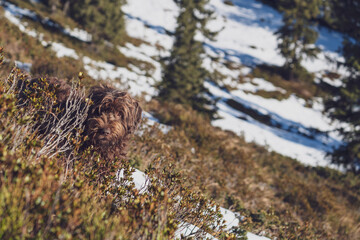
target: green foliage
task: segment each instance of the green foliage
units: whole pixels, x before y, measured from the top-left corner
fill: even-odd
[[[324,1],[321,1],[319,6],[320,10],[319,14],[311,19],[321,25],[329,28],[333,30],[339,31],[347,35],[359,36],[359,31],[356,31],[359,13],[360,13],[360,7],[357,0],[353,1],[333,0],[328,0]],[[259,0],[262,2],[273,7],[282,12],[284,11],[288,4],[294,2],[294,0],[285,1],[269,0]]]
[[[111,41],[114,43],[119,43],[123,42],[125,35],[125,27],[124,14],[121,9],[121,6],[126,2],[123,0],[80,0],[78,1],[71,1],[70,5],[69,14],[73,19],[92,33],[95,41],[106,40]]]
[[[319,15],[320,11],[319,7],[321,2],[320,0],[295,0],[291,1],[281,0],[280,8],[284,13],[283,17],[284,25],[279,29],[277,33],[281,41],[278,45],[280,52],[286,60],[284,66],[288,73],[288,79],[293,80],[301,80],[299,74],[306,71],[301,65],[301,61],[306,57],[311,58],[315,58],[320,51],[321,50],[314,45],[317,39],[318,35],[317,31],[314,28],[315,24],[312,19],[315,18]]]
[[[345,145],[340,147],[333,155],[333,162],[342,165],[347,168],[359,173],[360,171],[360,53],[360,41],[354,43],[350,41],[345,41],[344,44],[343,53],[346,61],[344,65],[348,70],[349,76],[343,80],[345,84],[335,92],[333,98],[328,100],[326,104],[326,108],[330,116],[335,119],[348,123],[349,126],[340,129],[346,143]]]
[[[342,53],[345,59],[345,62],[341,64],[347,69],[348,75],[343,80],[343,86],[335,90],[333,98],[328,100],[326,103],[326,110],[332,118],[345,122],[350,126],[339,129],[346,143],[333,153],[333,162],[341,165],[355,172],[360,173],[360,85],[360,36],[359,31],[356,30],[360,23],[360,6],[358,1],[331,1],[332,13],[336,18],[336,27],[346,34],[347,38],[343,43]]]
[[[126,3],[126,0],[79,0],[75,1],[65,0],[42,0],[41,2],[49,8],[50,12],[55,13],[60,10],[65,15],[69,16],[93,35],[93,41],[100,42],[104,40],[112,42],[116,44],[123,43],[126,35],[125,30],[124,14],[120,8]]]
[[[282,54],[289,57],[285,65],[289,67],[292,62],[296,64],[293,66],[299,65],[300,61],[293,61],[291,58],[301,60],[301,58],[294,58],[296,52],[290,50],[289,45],[295,46],[287,35],[291,36],[296,29],[301,30],[303,35],[298,34],[293,36],[303,37],[310,45],[316,40],[317,34],[311,27],[315,26],[316,22],[341,32],[344,33],[347,39],[343,42],[342,53],[345,59],[345,63],[341,63],[347,70],[349,75],[343,79],[344,85],[338,89],[331,89],[333,96],[326,101],[326,110],[331,118],[343,121],[349,124],[349,127],[339,129],[346,143],[333,153],[333,162],[351,170],[356,172],[360,171],[360,139],[359,122],[360,90],[359,86],[360,82],[359,71],[360,73],[360,32],[357,30],[360,23],[360,6],[359,1],[343,1],[339,0],[319,1],[298,1],[294,0],[288,1],[261,0],[264,2],[278,9],[284,13],[285,26],[280,29],[280,37],[285,36],[287,40],[282,42],[279,46]],[[303,53],[313,56],[317,53],[311,47],[309,53],[307,50]],[[302,79],[296,75],[303,70],[299,69],[292,73],[295,78]],[[301,48],[297,53],[302,53]]]
[[[195,39],[195,35],[200,32],[206,37],[212,39],[215,37],[216,33],[209,31],[206,27],[207,22],[212,18],[213,12],[206,9],[205,5],[208,3],[208,0],[180,0],[175,2],[177,2],[181,10],[177,20],[178,25],[175,32],[175,42],[164,71],[163,79],[159,86],[159,98],[165,101],[170,101],[190,106],[194,109],[208,114],[213,117],[214,112],[214,101],[207,96],[209,92],[204,86],[204,82],[207,77],[208,73],[202,66],[202,55],[204,51],[202,42]]]
[[[356,0],[352,1],[330,0],[323,2],[324,6],[323,8],[325,13],[322,21],[331,28],[351,36],[355,38],[355,39],[359,39],[360,37],[359,31],[356,30],[358,26],[360,10],[359,1]]]

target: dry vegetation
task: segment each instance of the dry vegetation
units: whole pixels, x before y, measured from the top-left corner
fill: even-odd
[[[359,212],[360,200],[360,177],[350,174],[344,174],[325,168],[319,168],[305,167],[296,161],[268,151],[264,148],[251,143],[247,143],[241,138],[230,132],[225,132],[211,126],[209,122],[201,116],[190,110],[178,105],[169,104],[161,105],[154,100],[146,107],[165,123],[172,124],[173,128],[168,134],[164,134],[156,128],[143,130],[148,133],[136,138],[136,143],[132,148],[130,159],[133,163],[143,168],[152,162],[155,157],[160,153],[170,159],[174,159],[175,167],[185,175],[185,180],[215,200],[223,206],[239,212],[247,218],[241,223],[241,227],[259,233],[264,232],[272,238],[277,237],[281,239],[355,239],[360,236]]]
[[[270,97],[276,98],[280,100],[284,98],[288,98],[290,94],[294,94],[297,96],[306,100],[310,100],[314,97],[318,96],[322,96],[326,93],[319,87],[313,82],[314,76],[309,73],[303,72],[301,77],[301,81],[289,81],[284,78],[284,71],[281,67],[262,65],[258,65],[252,72],[249,77],[254,77],[263,78],[272,83],[277,87],[279,87],[287,91],[287,93],[283,94],[279,92],[276,95],[276,92],[270,93],[260,93],[258,94],[266,98],[270,94]]]
[[[191,224],[199,228],[192,231],[192,237],[204,239],[207,233],[222,239],[234,239],[233,235],[224,232],[219,207],[200,193],[194,191],[181,181],[182,176],[169,165],[170,161],[161,155],[145,170],[149,178],[147,191],[139,191],[131,181],[133,170],[127,161],[103,159],[91,148],[79,151],[82,142],[79,125],[74,119],[68,119],[68,124],[63,128],[61,119],[51,126],[54,131],[40,132],[37,127],[41,123],[57,113],[55,92],[39,86],[26,104],[19,104],[16,87],[19,81],[26,81],[27,75],[15,68],[9,75],[1,76],[0,87],[0,215],[1,226],[0,231],[0,239],[62,239],[66,238],[87,239],[173,239],[176,229],[185,227]],[[74,115],[73,112],[79,112],[80,105],[75,103],[84,95],[70,95],[68,102],[76,104],[69,104],[61,115],[82,119],[82,115]],[[122,169],[122,178],[115,177],[119,169]],[[63,141],[51,141],[60,137]]]
[[[6,87],[2,82],[0,96],[0,166],[0,239],[19,238],[136,239],[150,239],[144,236],[166,239],[172,236],[181,219],[199,226],[207,231],[226,239],[231,237],[211,229],[210,222],[217,219],[215,215],[201,223],[197,217],[211,212],[211,204],[202,194],[223,206],[240,213],[245,217],[236,231],[241,232],[245,229],[257,233],[265,233],[268,237],[283,239],[340,239],[349,240],[358,239],[360,235],[360,177],[350,174],[343,174],[330,169],[305,167],[293,160],[271,152],[253,143],[247,143],[235,134],[212,127],[207,119],[190,110],[178,105],[168,104],[162,105],[155,101],[149,103],[143,102],[143,107],[157,116],[162,122],[172,125],[172,130],[165,134],[156,127],[141,129],[144,134],[136,136],[129,150],[129,162],[106,163],[85,151],[70,171],[65,171],[64,163],[68,162],[63,154],[51,159],[35,157],[43,143],[30,138],[23,139],[16,151],[11,151],[11,136],[16,135],[32,136],[28,126],[30,113],[21,112],[16,115],[15,96],[4,94]],[[58,59],[48,50],[43,48],[39,42],[21,32],[4,18],[0,9],[0,45],[6,46],[7,52],[6,59],[33,63],[32,74],[47,74],[70,79],[83,69],[82,62],[66,58]],[[120,54],[111,55],[112,51],[103,46],[91,46],[32,24],[49,39],[63,42],[68,46],[97,59],[112,62],[120,66],[126,66],[130,61]],[[306,99],[318,94],[318,89],[312,83],[306,84],[285,81],[281,76],[267,69],[257,68],[252,74],[256,77],[264,77],[275,85]],[[152,178],[154,185],[147,194],[141,194],[130,185],[123,184],[130,175],[130,164],[147,172]],[[125,168],[125,179],[119,188],[113,187],[114,175],[117,168]],[[0,78],[4,80],[12,68],[11,62],[6,62],[0,70]],[[173,200],[176,195],[184,195],[185,202],[182,208]],[[104,166],[112,170],[108,176],[99,175]],[[202,201],[207,202],[194,212],[188,211]],[[86,88],[95,83],[88,76]],[[19,4],[29,4],[24,1],[13,1]],[[72,27],[77,24],[65,22]],[[60,16],[51,16],[58,21]],[[141,44],[137,39],[132,44]],[[134,60],[133,65],[142,64]],[[277,93],[272,93],[270,97],[276,97]]]

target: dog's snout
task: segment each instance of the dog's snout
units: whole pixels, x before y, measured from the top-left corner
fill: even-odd
[[[103,128],[99,130],[100,134],[106,135],[110,135],[111,131],[110,132],[110,128]]]

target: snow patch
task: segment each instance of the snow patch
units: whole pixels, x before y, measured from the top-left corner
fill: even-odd
[[[20,69],[27,72],[30,72],[32,65],[31,63],[24,63],[19,61],[15,61],[15,66]]]
[[[87,42],[91,42],[92,40],[92,35],[87,32],[87,31],[77,28],[71,29],[68,27],[67,26],[64,30],[64,32],[65,34],[76,38],[82,41]]]
[[[70,57],[75,59],[79,59],[79,57],[76,52],[75,50],[71,49],[66,47],[61,43],[52,42],[51,45],[51,49],[55,52],[57,57],[59,58],[64,57]]]

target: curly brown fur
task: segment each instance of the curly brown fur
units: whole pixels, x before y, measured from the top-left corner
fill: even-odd
[[[129,94],[108,86],[99,85],[90,89],[90,98],[93,102],[89,110],[88,119],[85,126],[85,135],[89,137],[86,145],[93,145],[100,154],[104,157],[111,159],[116,157],[121,158],[125,157],[126,153],[126,148],[130,135],[134,133],[141,119],[142,110],[137,101],[132,98]]]
[[[84,149],[92,145],[99,152],[102,157],[109,159],[124,158],[126,154],[126,147],[130,137],[136,129],[141,119],[142,110],[137,101],[130,96],[127,92],[123,92],[112,87],[100,85],[90,89],[89,97],[93,103],[90,107],[85,122],[84,135],[87,139],[81,148]],[[55,108],[65,109],[71,90],[71,86],[64,80],[55,78],[36,78],[19,83],[18,89],[20,89],[18,95],[20,102],[26,105],[26,102],[32,94],[37,94],[39,87],[43,89],[45,84],[48,90],[53,91],[56,98]],[[41,134],[47,134],[44,130]],[[85,103],[85,98],[83,102]]]

